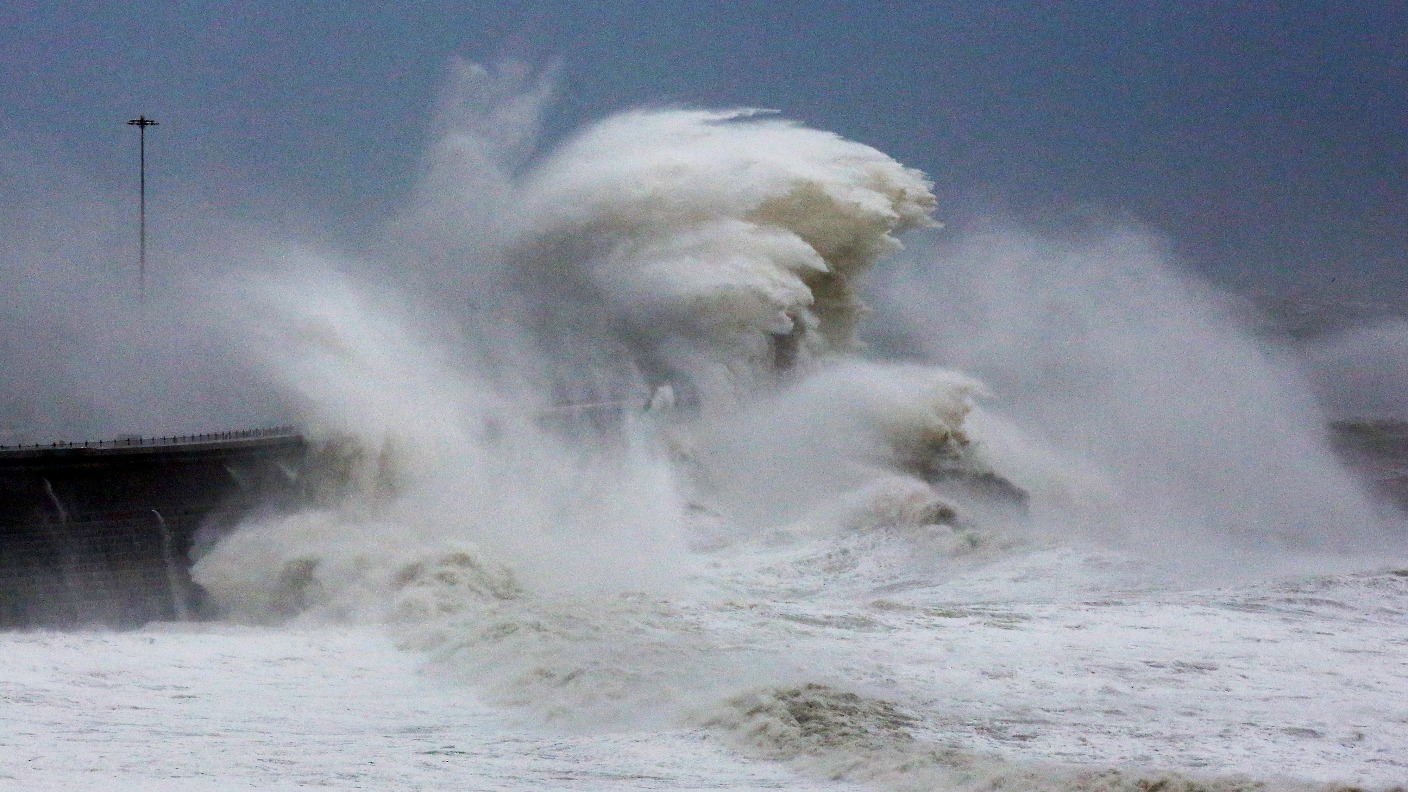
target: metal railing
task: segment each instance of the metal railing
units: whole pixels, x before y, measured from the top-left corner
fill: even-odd
[[[274,427],[211,433],[150,437],[135,436],[99,441],[58,441],[50,443],[0,445],[0,451],[91,448],[96,449],[110,449],[175,446],[243,440],[253,440],[287,438],[295,438],[299,436],[298,428],[291,426]]]

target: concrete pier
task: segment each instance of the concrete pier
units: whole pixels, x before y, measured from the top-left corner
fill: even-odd
[[[290,427],[199,435],[24,446],[0,446],[0,628],[85,625],[132,626],[153,620],[186,618],[201,613],[201,595],[188,575],[193,554],[253,510],[288,508],[302,498],[306,441]]]

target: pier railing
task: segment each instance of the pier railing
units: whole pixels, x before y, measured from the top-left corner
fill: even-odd
[[[226,442],[242,440],[291,439],[299,436],[298,430],[292,426],[273,427],[222,432],[151,437],[139,436],[127,436],[109,440],[91,441],[57,441],[49,443],[23,444],[0,444],[0,451],[29,451],[51,449],[75,449],[80,448],[103,449],[120,449],[144,447],[162,447]]]

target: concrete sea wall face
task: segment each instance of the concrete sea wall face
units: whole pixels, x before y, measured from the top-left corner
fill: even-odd
[[[302,474],[306,443],[297,433],[280,429],[168,438],[135,438],[95,443],[0,448],[0,628],[79,625],[134,626],[151,620],[189,618],[201,614],[202,595],[189,579],[189,565],[202,544],[232,526],[253,509],[286,507],[298,501],[306,482]]]

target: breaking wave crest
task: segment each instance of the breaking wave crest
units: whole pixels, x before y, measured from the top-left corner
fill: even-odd
[[[624,352],[643,378],[696,388],[702,409],[725,410],[737,395],[769,377],[781,353],[790,365],[855,348],[854,329],[863,310],[856,279],[898,246],[894,234],[929,224],[935,201],[923,176],[871,148],[753,111],[632,111],[599,123],[551,155],[524,177],[504,253],[511,281],[532,299],[532,328],[549,348],[549,362],[564,380],[579,382],[600,376],[606,357]]]

